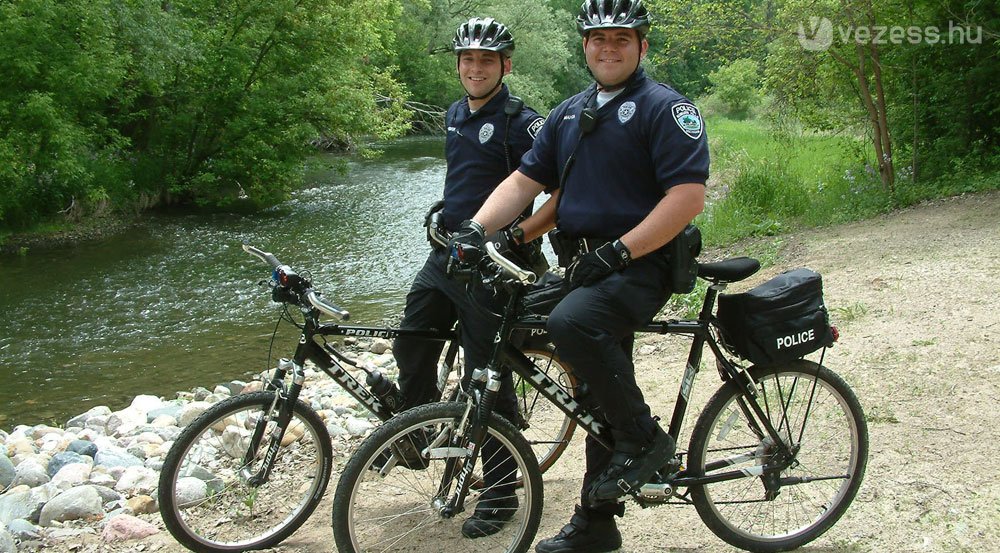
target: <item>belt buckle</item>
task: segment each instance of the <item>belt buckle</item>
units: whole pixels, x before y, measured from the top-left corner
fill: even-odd
[[[579,247],[579,251],[582,253],[589,253],[590,251],[587,239],[583,238],[579,238],[578,241]]]

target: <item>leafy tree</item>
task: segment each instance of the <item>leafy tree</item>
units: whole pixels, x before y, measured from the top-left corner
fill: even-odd
[[[957,182],[960,186],[954,191],[968,190],[966,181],[979,175],[1000,172],[1000,92],[994,84],[1000,80],[1000,65],[996,61],[1000,53],[1000,8],[995,4],[949,1],[940,2],[924,1],[904,1],[898,10],[906,23],[922,29],[932,28],[940,30],[938,38],[925,34],[917,44],[907,41],[887,51],[884,64],[892,69],[895,77],[888,82],[889,96],[899,99],[889,107],[890,123],[906,160],[910,161],[903,171],[915,181],[944,179]]]
[[[374,64],[371,60],[392,54],[395,37],[391,27],[403,12],[399,0],[281,0],[243,3],[208,0],[126,0],[28,0],[0,3],[0,112],[0,225],[20,227],[69,206],[70,211],[112,204],[147,206],[162,200],[224,204],[241,197],[259,206],[280,200],[298,183],[309,140],[323,135],[350,144],[357,136],[393,137],[408,128],[409,114],[399,103],[379,102],[379,96],[405,97],[405,88],[392,78],[393,67]]]
[[[441,108],[448,105],[464,93],[456,76],[456,60],[450,46],[457,26],[471,17],[493,17],[508,26],[515,38],[516,47],[513,57],[513,73],[505,79],[515,94],[523,98],[527,104],[543,112],[563,98],[563,91],[557,88],[558,77],[572,71],[571,46],[577,40],[570,16],[543,3],[530,3],[519,0],[497,0],[490,2],[474,0],[424,0],[407,4],[395,28],[397,49],[395,55],[382,62],[395,66],[398,79],[407,83],[413,101]]]
[[[0,4],[0,73],[0,130],[0,222],[10,226],[26,225],[44,212],[71,207],[89,197],[100,200],[107,196],[98,177],[101,162],[115,164],[127,144],[110,123],[102,108],[116,93],[125,76],[123,61],[109,38],[112,29],[108,6],[79,1],[24,0]]]
[[[740,59],[723,66],[709,74],[708,78],[711,83],[711,94],[726,106],[730,115],[740,119],[744,118],[749,114],[749,110],[761,102],[759,68],[756,61],[749,59]]]

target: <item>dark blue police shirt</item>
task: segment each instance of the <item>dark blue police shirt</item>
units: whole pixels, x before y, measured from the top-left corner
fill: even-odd
[[[618,238],[634,228],[652,211],[670,187],[684,183],[706,183],[709,171],[709,156],[703,121],[696,107],[672,88],[649,79],[641,68],[631,78],[625,90],[597,110],[598,120],[594,129],[580,140],[573,164],[563,185],[557,215],[558,227],[573,237]],[[522,160],[519,171],[553,191],[560,186],[560,176],[580,137],[579,115],[594,94],[596,85],[591,85],[587,90],[565,101],[550,113],[531,150]]]
[[[504,110],[510,95],[506,85],[502,85],[501,91],[474,114],[470,114],[467,97],[452,104],[446,114],[447,137],[446,142],[447,169],[444,194],[443,222],[450,231],[456,230],[463,220],[472,218],[499,183],[518,167],[524,153],[529,150],[544,120],[534,109],[525,107],[518,113],[511,116],[508,143],[510,155],[510,171],[504,148],[504,139],[507,123],[507,117]]]

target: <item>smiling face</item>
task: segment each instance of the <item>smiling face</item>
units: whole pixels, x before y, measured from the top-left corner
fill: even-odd
[[[511,66],[511,60],[496,52],[485,50],[466,50],[460,53],[458,60],[458,72],[462,85],[470,97],[470,107],[477,109],[475,104],[483,105],[499,90],[497,86],[504,75],[510,72]],[[472,100],[488,94],[491,96],[478,100]]]
[[[592,29],[583,40],[583,45],[587,64],[598,82],[605,88],[614,87],[626,81],[637,68],[640,60],[645,57],[648,46],[647,40],[640,40],[636,30],[623,28]]]

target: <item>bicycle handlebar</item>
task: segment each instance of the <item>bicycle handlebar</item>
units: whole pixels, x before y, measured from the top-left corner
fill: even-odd
[[[311,284],[306,280],[299,277],[299,281],[303,284],[302,291],[292,290],[297,294],[304,298],[310,305],[324,314],[342,320],[349,320],[350,312],[322,299],[317,291],[311,288]],[[272,267],[275,280],[280,282],[280,275],[296,275],[289,266],[282,264],[274,255],[244,243],[241,247],[248,253],[267,263]]]
[[[486,251],[490,258],[507,274],[522,284],[527,285],[533,284],[537,279],[536,274],[530,271],[521,268],[515,263],[498,252],[492,241],[487,241],[485,244]]]
[[[311,289],[307,291],[306,297],[310,304],[317,309],[325,314],[345,321],[350,318],[350,313],[346,310],[342,309],[335,305],[327,302],[320,298],[314,290]]]
[[[263,261],[271,265],[273,269],[277,269],[282,265],[273,254],[261,250],[247,244],[243,244],[242,247],[246,252],[259,258]]]

